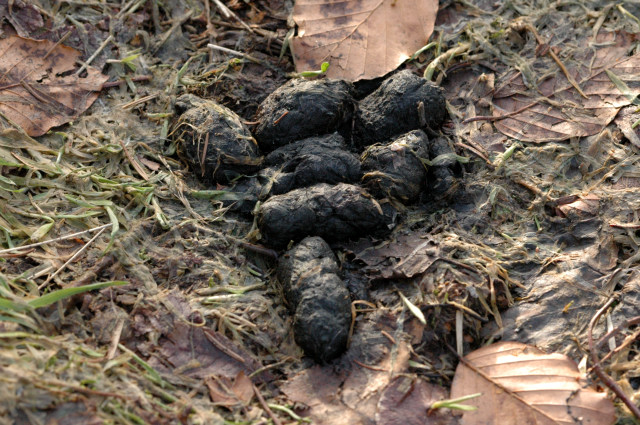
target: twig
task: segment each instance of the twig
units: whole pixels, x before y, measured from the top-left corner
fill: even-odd
[[[476,148],[466,144],[462,142],[457,142],[456,145],[460,147],[469,151],[477,156],[481,159],[485,161],[485,162],[489,168],[494,169],[495,167],[491,161],[481,152]]]
[[[584,93],[575,80],[570,74],[560,59],[553,50],[549,47],[545,53],[548,53],[560,68],[567,79],[572,86],[577,90],[580,95],[586,99],[589,97]],[[541,46],[548,46],[548,42],[547,44],[538,33],[536,29],[531,24],[520,21],[512,24],[516,29],[524,29],[530,31],[534,36],[537,42]]]
[[[274,425],[282,425],[282,424],[278,417],[274,414],[272,410],[271,410],[258,389],[255,385],[256,384],[252,384],[254,392],[260,403],[269,416],[273,421]]]
[[[134,401],[131,397],[118,393],[94,390],[83,386],[57,380],[41,380],[32,382],[34,386],[44,389],[48,391],[55,391],[52,386],[69,389],[73,391],[90,395],[96,395],[108,398],[116,398],[120,399],[124,401]]]
[[[477,116],[466,119],[462,121],[462,124],[466,124],[471,122],[480,121],[499,121],[521,113],[522,112],[538,104],[540,102],[537,100],[526,105],[515,111],[510,112],[506,114],[498,116]]]
[[[252,244],[245,242],[241,242],[240,240],[239,245],[246,249],[256,253],[264,255],[272,258],[277,260],[278,256],[277,252],[271,249],[261,246]]]
[[[102,85],[102,88],[110,88],[119,86],[126,83],[126,80],[122,79],[115,81],[107,82]],[[151,76],[148,75],[145,75],[141,76],[131,77],[131,81],[136,82],[140,82],[147,81],[151,80]]]
[[[636,418],[640,419],[640,409],[635,404],[609,376],[604,373],[597,355],[597,351],[593,339],[593,328],[600,317],[618,298],[613,297],[601,308],[596,313],[590,321],[588,329],[588,342],[591,360],[593,364],[592,369],[604,384],[608,387],[620,398],[633,414]]]
[[[112,360],[114,357],[120,341],[125,321],[124,317],[120,317],[117,321],[112,336],[111,340],[110,347],[105,357],[105,360]]]
[[[110,223],[98,227],[79,232],[64,236],[49,240],[31,244],[28,245],[0,250],[0,254],[8,253],[14,251],[18,251],[22,250],[36,247],[60,241],[73,238],[79,236],[96,231],[98,231],[107,228],[113,225]]]
[[[232,17],[242,25],[242,27],[249,31],[249,32],[253,34],[254,32],[252,28],[250,27],[245,23],[233,12],[228,8],[219,0],[213,0],[214,3],[222,15],[226,18]]]
[[[134,159],[126,147],[123,140],[121,139],[120,138],[119,142],[122,148],[125,155],[125,156],[134,168],[146,182],[150,179],[148,175],[142,166],[136,161]]]
[[[387,369],[382,368],[365,364],[361,362],[356,359],[352,359],[353,362],[362,367],[370,370],[382,372],[387,372]]]
[[[631,319],[626,320],[626,321],[610,331],[599,340],[595,344],[596,349],[600,349],[603,344],[616,335],[623,329],[640,323],[640,315]],[[610,357],[623,349],[634,341],[640,334],[640,330],[636,330],[631,336],[626,338],[620,346],[606,354],[601,360],[600,358],[600,363],[607,361]]]
[[[103,228],[83,246],[68,260],[57,270],[50,276],[46,279],[44,283],[37,288],[41,290],[58,274],[69,264],[74,260],[91,245],[91,243],[97,239],[106,229],[103,225]]]
[[[467,42],[460,44],[456,47],[449,50],[437,57],[428,65],[424,72],[424,78],[430,82],[436,69],[439,65],[445,61],[450,59],[455,56],[466,51],[470,48],[471,44]]]
[[[244,58],[252,62],[264,65],[263,61],[260,60],[250,55],[220,46],[213,44],[210,43],[206,45],[208,48],[220,51],[225,53],[230,54]]]
[[[148,101],[152,100],[158,97],[160,95],[157,93],[142,97],[138,99],[134,100],[122,105],[121,108],[124,110],[133,108]]]
[[[74,74],[79,75],[90,65],[90,64],[106,46],[109,43],[113,40],[113,36],[109,35],[98,48],[83,64],[79,70]]]
[[[205,336],[215,347],[228,356],[241,363],[246,363],[245,359],[241,356],[222,344],[217,338],[217,334],[210,330],[205,328],[204,330]]]

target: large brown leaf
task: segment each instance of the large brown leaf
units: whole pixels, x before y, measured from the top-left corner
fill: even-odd
[[[320,69],[322,62],[330,62],[327,76],[353,81],[378,77],[390,72],[412,55],[416,51],[426,44],[433,30],[438,4],[437,0],[296,0],[293,17],[298,27],[298,35],[293,41],[292,48],[296,68],[299,72]]]
[[[451,399],[482,392],[482,396],[465,403],[477,406],[478,410],[465,412],[462,419],[462,424],[517,424],[521,425],[530,424],[543,425],[560,424],[607,425],[615,422],[615,412],[613,403],[606,398],[606,394],[597,392],[586,384],[574,362],[564,355],[556,354],[547,354],[537,348],[517,342],[502,342],[479,349],[467,355],[457,368],[451,391]]]
[[[86,77],[75,76],[75,64],[80,55],[77,50],[45,40],[39,41],[13,36],[0,40],[0,112],[24,129],[29,136],[39,136],[47,132],[50,128],[64,124],[76,118],[96,100],[103,84],[109,78],[95,69],[88,66]]]
[[[494,95],[494,117],[507,117],[496,121],[496,128],[506,135],[523,141],[536,142],[556,141],[597,134],[614,119],[620,108],[631,103],[634,96],[640,94],[640,88],[637,83],[637,77],[640,73],[640,54],[625,56],[635,36],[624,33],[600,33],[597,40],[599,47],[595,47],[585,42],[582,50],[576,51],[572,58],[563,58],[564,64],[587,98],[583,97],[571,84],[556,64],[545,57],[538,58],[534,64],[534,68],[539,68],[546,61],[545,66],[557,71],[552,76],[537,84],[537,91],[528,88],[520,72],[513,72],[504,77]],[[628,86],[629,92],[623,93],[625,89],[613,83],[607,71],[613,74]]]

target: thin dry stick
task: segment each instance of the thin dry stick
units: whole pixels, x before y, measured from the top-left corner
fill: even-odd
[[[90,246],[92,242],[96,240],[106,229],[106,227],[104,227],[93,237],[82,247],[68,260],[57,270],[48,278],[46,279],[44,283],[37,288],[41,290],[58,274],[69,264],[74,260],[85,250]]]
[[[600,338],[595,344],[596,349],[600,349],[605,342],[610,338],[614,337],[624,329],[634,325],[640,324],[640,316],[637,316],[627,320]]]
[[[123,141],[124,140],[119,140],[121,146],[125,155],[125,156],[134,168],[146,182],[150,179],[148,175],[142,166],[135,160],[126,147]]]
[[[234,55],[239,56],[252,62],[260,64],[264,64],[262,63],[264,62],[250,55],[220,46],[213,44],[209,43],[211,44],[207,44],[207,47],[211,49],[217,50],[222,52]]]
[[[109,43],[113,40],[113,36],[111,35],[110,35],[87,60],[75,74],[80,75],[90,64],[106,46]]]
[[[226,18],[232,17],[237,21],[247,30],[251,33],[254,33],[253,29],[250,27],[245,23],[233,12],[228,8],[219,0],[213,0],[214,3],[223,16]]]
[[[133,108],[139,105],[154,99],[158,97],[159,95],[158,93],[150,95],[146,96],[145,96],[122,105],[121,108],[124,110]]]
[[[612,390],[629,409],[636,418],[640,419],[640,410],[633,401],[629,399],[619,386],[614,382],[612,378],[605,374],[601,367],[596,348],[593,339],[593,328],[602,314],[618,299],[612,298],[600,309],[599,309],[589,323],[588,332],[588,342],[591,360],[593,364],[592,369],[604,384]]]
[[[548,53],[560,68],[567,79],[572,86],[577,90],[580,95],[586,99],[588,99],[588,97],[581,89],[577,83],[574,79],[570,74],[560,59],[553,50],[549,47],[546,53]],[[536,39],[537,43],[542,46],[547,46],[547,44],[538,33],[536,29],[530,23],[526,23],[520,27],[529,31],[533,34]],[[516,22],[516,28],[518,26]]]
[[[625,339],[619,346],[605,355],[600,361],[602,363],[606,362],[614,355],[619,353],[626,348],[631,344],[635,342],[640,335],[640,330],[636,329],[636,331]]]
[[[120,317],[117,321],[115,328],[112,335],[110,347],[104,360],[111,360],[113,359],[118,348],[120,342],[121,336],[125,321],[124,317]]]
[[[110,223],[101,226],[83,231],[60,237],[53,239],[31,244],[28,245],[0,250],[0,254],[8,253],[14,251],[19,251],[32,248],[64,240],[69,239],[89,233],[107,228],[113,225]]]
[[[257,387],[253,384],[252,384],[254,392],[260,403],[269,416],[273,421],[274,425],[282,425],[282,424],[278,417],[274,415],[273,411],[270,409]]]

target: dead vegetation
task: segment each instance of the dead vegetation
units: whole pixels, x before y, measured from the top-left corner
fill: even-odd
[[[176,144],[169,136],[176,97],[186,92],[217,100],[250,123],[260,101],[284,82],[293,69],[288,53],[280,57],[286,42],[288,8],[281,1],[213,3],[193,1],[127,1],[122,4],[68,1],[15,4],[2,29],[2,35],[36,36],[35,10],[47,24],[41,35],[81,50],[83,61],[103,68],[110,78],[97,101],[81,117],[34,140],[2,117],[0,149],[0,423],[188,423],[225,424],[298,423],[325,416],[332,425],[371,421],[378,405],[386,418],[396,418],[401,405],[374,392],[397,389],[391,375],[407,374],[423,392],[436,391],[425,403],[447,397],[426,384],[449,388],[458,358],[445,345],[468,351],[494,339],[517,340],[571,356],[576,362],[586,357],[592,344],[590,368],[597,364],[632,401],[637,397],[637,324],[640,210],[636,105],[631,105],[593,134],[554,140],[517,141],[497,131],[519,113],[521,103],[496,115],[493,95],[509,69],[523,74],[521,91],[565,75],[557,61],[566,65],[582,39],[597,39],[598,31],[639,32],[635,2],[506,1],[495,11],[489,1],[442,1],[435,31],[438,48],[426,51],[406,66],[422,70],[431,62],[434,79],[445,88],[451,121],[442,134],[467,164],[452,194],[403,212],[405,218],[388,239],[340,245],[337,256],[352,294],[362,294],[372,281],[370,299],[352,304],[355,328],[350,349],[332,373],[311,365],[293,341],[291,322],[274,276],[274,252],[259,245],[254,224],[229,213],[222,203],[236,196],[226,188],[205,186],[176,158]],[[588,322],[612,296],[618,303],[592,335]],[[398,292],[424,311],[425,325],[408,312]],[[632,58],[638,47],[634,37],[624,36],[623,53]],[[617,331],[617,346],[607,355],[602,346]],[[309,382],[326,391],[316,399],[308,397]],[[83,286],[104,282],[108,289],[81,293]],[[631,414],[620,404],[619,423],[632,423]],[[454,416],[437,414],[438,423],[456,423]],[[541,117],[536,114],[524,116],[527,126]],[[209,43],[238,53],[209,49]],[[630,94],[637,91],[633,81],[626,82]],[[404,418],[421,415],[407,409]]]

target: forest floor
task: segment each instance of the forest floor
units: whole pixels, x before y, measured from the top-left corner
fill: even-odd
[[[589,373],[589,322],[612,297],[616,303],[596,329],[594,339],[618,327],[617,348],[601,366],[631,400],[637,400],[640,377],[635,325],[640,294],[640,172],[640,132],[630,124],[640,119],[637,106],[626,106],[594,136],[544,137],[550,125],[531,130],[535,140],[527,142],[526,131],[489,118],[497,89],[515,69],[540,81],[560,72],[551,61],[539,62],[549,48],[564,59],[584,47],[578,40],[594,38],[599,29],[619,34],[628,57],[637,52],[638,3],[461,0],[441,2],[434,35],[441,53],[466,42],[469,47],[436,70],[435,80],[444,90],[450,117],[440,132],[460,158],[458,178],[449,193],[404,209],[395,228],[385,240],[368,238],[333,246],[354,302],[354,330],[348,352],[328,365],[317,365],[294,343],[291,320],[275,276],[274,252],[262,246],[252,220],[226,207],[235,195],[225,186],[203,184],[176,154],[179,141],[172,138],[175,99],[185,92],[212,99],[236,112],[250,127],[259,104],[295,72],[287,44],[292,3],[283,0],[231,1],[226,4],[235,17],[202,0],[128,1],[121,3],[39,0],[37,9],[14,2],[12,18],[1,21],[0,34],[47,38],[76,48],[110,78],[93,105],[80,117],[33,140],[3,120],[0,147],[0,302],[0,341],[0,424],[171,424],[288,424],[304,422],[327,424],[457,423],[459,419],[446,409],[423,420],[424,408],[383,404],[381,397],[399,375],[428,383],[434,400],[447,399],[458,361],[456,345],[465,353],[498,340],[517,341],[569,356]],[[429,50],[401,67],[421,73],[437,52]],[[43,295],[102,282],[108,287],[86,293],[60,293],[53,303]],[[619,423],[638,423],[621,403],[616,402]],[[422,310],[426,325],[411,313],[399,292]],[[541,39],[512,23],[525,17]],[[240,57],[208,48],[211,43],[246,54]]]

